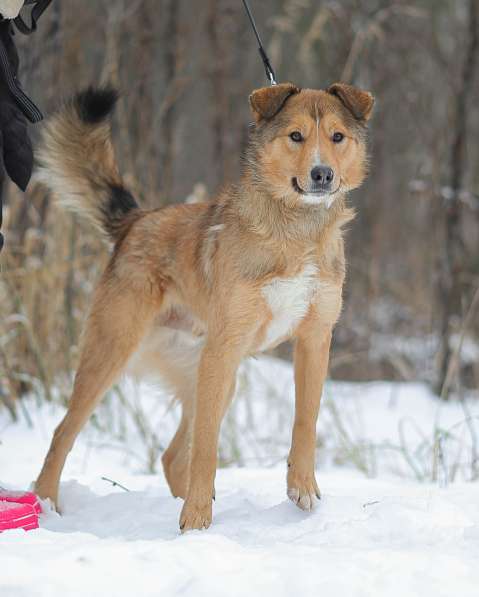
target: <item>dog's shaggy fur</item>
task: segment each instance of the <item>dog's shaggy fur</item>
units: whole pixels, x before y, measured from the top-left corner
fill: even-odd
[[[179,525],[183,530],[208,527],[211,522],[218,435],[221,421],[234,392],[236,370],[242,358],[273,347],[286,339],[295,338],[296,411],[287,474],[288,495],[301,509],[310,510],[320,493],[315,478],[315,429],[323,383],[326,375],[332,329],[339,315],[345,268],[342,228],[353,216],[345,204],[345,192],[362,184],[366,168],[365,130],[374,103],[371,94],[344,84],[336,84],[324,91],[299,89],[290,83],[253,91],[250,100],[254,120],[240,181],[211,202],[177,205],[150,211],[141,209],[124,185],[117,169],[110,139],[109,115],[117,97],[111,89],[86,90],[64,106],[47,124],[39,153],[40,177],[63,203],[86,217],[113,246],[112,257],[97,287],[84,332],[82,352],[68,412],[56,431],[36,487],[39,496],[57,501],[59,479],[69,449],[102,396],[123,371],[132,370],[139,374],[155,372],[171,385],[183,408],[180,427],[163,456],[164,471],[173,495],[185,498]]]

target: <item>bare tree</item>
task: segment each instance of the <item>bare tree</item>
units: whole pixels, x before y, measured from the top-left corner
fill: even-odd
[[[445,385],[453,351],[451,336],[459,327],[458,323],[462,319],[468,298],[471,294],[466,276],[468,257],[463,238],[462,211],[462,201],[461,194],[466,166],[466,152],[468,132],[468,108],[470,103],[479,54],[479,0],[469,0],[468,13],[468,32],[467,45],[462,68],[462,74],[459,87],[456,91],[455,112],[453,124],[454,128],[450,159],[451,168],[450,195],[446,197],[445,216],[445,241],[440,284],[440,290],[442,301],[442,315],[439,379],[438,390],[444,398],[448,398],[451,388],[451,380]],[[456,372],[460,376],[460,367]]]

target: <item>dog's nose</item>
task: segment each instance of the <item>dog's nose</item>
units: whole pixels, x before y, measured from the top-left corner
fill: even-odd
[[[329,185],[332,181],[334,177],[334,172],[330,167],[326,166],[315,166],[310,173],[312,180],[317,184],[323,186]]]

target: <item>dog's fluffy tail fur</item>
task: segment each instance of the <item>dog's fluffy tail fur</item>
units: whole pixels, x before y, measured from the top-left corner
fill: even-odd
[[[138,209],[138,205],[130,192],[125,188],[117,167],[110,135],[110,116],[118,97],[117,90],[108,87],[95,89],[90,87],[74,96],[48,121],[44,129],[42,141],[37,154],[39,166],[37,173],[38,179],[48,187],[66,208],[86,218],[96,227],[106,240],[115,242],[123,233],[131,212]]]

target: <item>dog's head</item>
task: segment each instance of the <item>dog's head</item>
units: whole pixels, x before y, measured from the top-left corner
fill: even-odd
[[[343,193],[359,186],[365,178],[367,161],[366,146],[366,125],[372,111],[374,100],[371,94],[352,86],[340,83],[333,84],[326,90],[302,90],[291,84],[287,83],[256,90],[250,95],[250,103],[255,122],[251,140],[249,165],[254,169],[254,179],[267,189],[274,198],[292,205],[304,204],[321,205],[329,208],[337,197]]]

